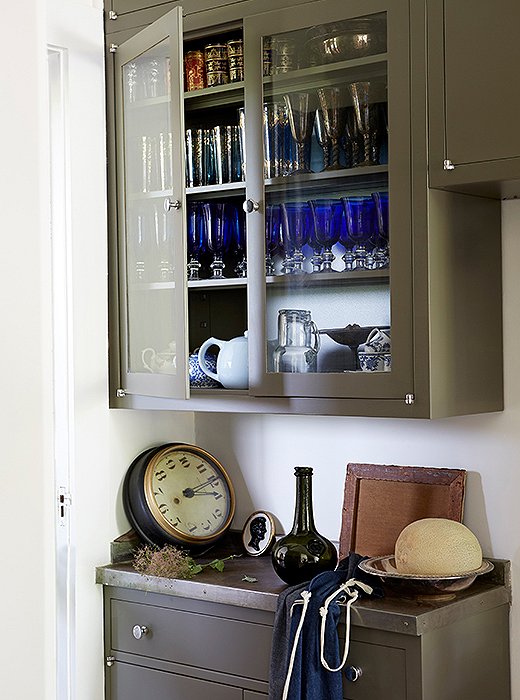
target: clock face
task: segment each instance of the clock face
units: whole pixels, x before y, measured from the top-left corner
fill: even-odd
[[[223,468],[210,454],[199,448],[187,445],[176,445],[167,447],[154,455],[147,467],[144,476],[144,491],[147,504],[156,522],[168,533],[174,537],[188,543],[210,541],[228,528],[234,513],[234,495],[231,484]]]

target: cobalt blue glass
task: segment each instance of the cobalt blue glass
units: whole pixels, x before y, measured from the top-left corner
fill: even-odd
[[[237,277],[243,278],[247,277],[246,231],[245,224],[245,216],[243,210],[232,203],[225,204],[224,217],[225,215],[224,227],[230,227],[230,235],[232,252],[237,262],[234,272]]]
[[[374,192],[371,194],[375,204],[376,214],[376,229],[377,233],[375,242],[374,259],[376,268],[383,268],[389,266],[389,199],[388,192]]]
[[[332,252],[332,247],[339,241],[341,229],[341,219],[343,215],[343,208],[335,205],[342,204],[336,200],[310,200],[308,203],[310,207],[311,211],[313,227],[312,228],[312,245],[315,251],[318,245],[322,247],[321,259],[322,265],[320,270],[314,270],[312,271],[330,272],[334,272],[332,265],[336,257]]]
[[[204,252],[205,246],[205,230],[200,203],[196,202],[190,202],[188,206],[187,229],[187,245],[190,258],[188,264],[188,280],[199,280],[199,272],[201,265],[199,258]]]
[[[375,211],[375,204],[372,196],[350,196],[341,198],[345,213],[347,233],[346,237],[345,270],[352,269],[369,269],[372,264],[373,237],[376,230]]]
[[[226,204],[215,202],[207,203],[202,204],[207,247],[214,257],[210,267],[212,271],[211,279],[219,279],[223,278],[223,271],[224,267],[223,256],[228,250],[231,242],[231,226],[226,221],[225,212]]]
[[[281,203],[282,237],[285,254],[283,266],[285,274],[299,274],[304,272],[303,267],[304,256],[302,250],[303,246],[309,241],[312,223],[311,218],[311,211],[308,202]]]

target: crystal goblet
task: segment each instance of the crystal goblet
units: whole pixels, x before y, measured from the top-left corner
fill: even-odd
[[[327,87],[318,89],[318,95],[326,132],[331,141],[331,163],[324,169],[329,170],[337,170],[342,168],[339,162],[340,150],[339,142],[345,130],[346,124],[347,90],[342,87]]]
[[[188,280],[198,280],[200,277],[200,272],[201,264],[199,258],[204,253],[205,247],[205,229],[200,202],[190,202],[188,205],[187,228],[187,241],[188,253],[190,257],[188,264]]]
[[[288,111],[288,117],[292,135],[297,145],[296,162],[292,170],[291,174],[311,173],[308,161],[308,148],[313,129],[316,110],[316,102],[315,97],[312,93],[306,92],[298,92],[284,95]]]
[[[321,254],[322,264],[321,270],[312,270],[316,272],[334,272],[332,265],[336,257],[332,252],[332,247],[339,241],[341,229],[341,218],[343,215],[342,207],[335,206],[338,200],[309,200],[309,204],[311,211],[313,227],[312,228],[312,241],[314,241],[323,248],[323,253]]]
[[[344,209],[346,222],[346,252],[343,258],[345,262],[345,270],[360,269],[370,269],[373,263],[372,251],[374,247],[372,243],[375,231],[375,203],[371,196],[356,196],[341,197]]]
[[[375,204],[376,216],[376,228],[377,232],[374,253],[374,264],[375,268],[381,268],[388,267],[389,263],[389,199],[388,192],[374,192],[371,194]]]
[[[370,81],[361,81],[350,84],[350,89],[353,100],[357,127],[363,139],[364,160],[357,165],[361,166],[369,166],[378,164],[373,160],[371,150],[372,134],[376,127],[377,123],[378,113],[377,106],[370,102],[372,98],[372,86]]]
[[[325,127],[325,123],[322,111],[317,108],[315,118],[314,131],[317,141],[323,151],[323,170],[326,170],[329,165],[330,153],[330,146],[331,144],[330,139]]]

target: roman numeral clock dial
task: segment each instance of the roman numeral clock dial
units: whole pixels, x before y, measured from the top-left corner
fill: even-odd
[[[160,545],[167,543],[186,545],[190,547],[205,546],[213,543],[223,535],[229,527],[234,514],[235,506],[234,489],[224,468],[211,454],[195,446],[184,444],[171,444],[148,450],[137,457],[128,470],[123,489],[123,502],[127,516],[136,532],[147,542]]]

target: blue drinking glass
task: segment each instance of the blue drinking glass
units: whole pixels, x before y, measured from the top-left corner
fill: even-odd
[[[274,256],[282,249],[281,230],[281,217],[279,205],[269,205],[266,207],[265,228],[265,273],[267,277],[275,274],[274,263]]]
[[[246,239],[246,229],[245,216],[242,209],[231,203],[226,203],[224,211],[224,227],[230,229],[229,237],[231,242],[230,245],[231,250],[237,262],[234,271],[236,277],[243,278],[247,277],[247,262]]]
[[[303,246],[309,241],[312,224],[310,208],[308,202],[281,203],[282,238],[285,252],[285,257],[283,265],[285,274],[299,274],[304,272],[303,267],[304,256],[302,250]]]
[[[346,252],[343,258],[345,262],[345,270],[360,269],[369,269],[373,262],[372,256],[373,242],[371,246],[376,228],[375,204],[372,196],[351,196],[341,198],[344,209],[346,221]]]
[[[339,201],[330,199],[331,200],[311,200],[308,202],[311,211],[313,227],[312,228],[312,244],[315,251],[319,245],[324,250],[321,254],[322,268],[314,271],[329,272],[334,272],[332,265],[336,257],[332,252],[332,247],[339,241],[341,230],[341,220],[343,216],[343,208],[337,205]]]
[[[200,279],[199,273],[201,266],[199,258],[205,251],[205,235],[206,233],[203,218],[203,214],[200,203],[191,201],[188,205],[187,228],[187,243],[188,253],[190,257],[188,264],[188,280],[196,280]]]
[[[380,268],[388,267],[389,263],[389,199],[388,192],[373,192],[372,195],[375,205],[376,212],[377,232],[374,251],[375,267]]]
[[[212,271],[211,279],[219,279],[223,278],[223,271],[224,267],[223,256],[229,249],[231,241],[231,227],[226,221],[226,207],[225,203],[211,202],[207,202],[202,204],[207,247],[214,257],[210,267]]]

